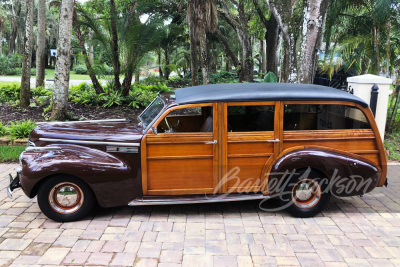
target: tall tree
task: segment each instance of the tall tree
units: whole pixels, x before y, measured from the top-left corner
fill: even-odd
[[[120,91],[121,85],[119,78],[120,72],[119,49],[118,42],[117,21],[117,14],[115,2],[114,0],[110,0],[110,23],[112,36],[111,43],[112,51],[112,55],[113,61],[112,59],[114,73],[114,77],[115,89]],[[134,7],[130,8],[134,9],[136,5],[136,2],[134,2]]]
[[[36,87],[43,86],[45,85],[45,57],[46,35],[46,0],[39,0],[38,5],[38,11],[37,34],[37,40],[36,63]]]
[[[53,120],[63,120],[67,117],[66,113],[67,111],[70,67],[71,42],[74,0],[62,0],[61,4],[59,28],[59,38],[57,46],[57,57],[55,71],[55,77],[53,94],[52,111],[50,119]]]
[[[21,13],[21,9],[22,9],[20,0],[19,0],[14,3],[14,1],[11,1],[11,6],[12,12],[11,17],[12,31],[11,36],[9,42],[9,48],[8,53],[14,53],[16,48],[16,39],[18,35],[19,29],[19,20]]]
[[[31,69],[33,38],[33,20],[34,4],[34,0],[28,0],[26,4],[27,8],[26,26],[25,31],[25,42],[23,58],[22,71],[21,83],[20,98],[20,106],[25,107],[29,106],[30,102],[30,83]]]
[[[3,31],[5,28],[5,17],[1,15],[0,16],[0,56],[2,53],[2,41]]]
[[[299,82],[304,83],[312,83],[313,71],[315,68],[315,57],[319,42],[322,36],[323,25],[330,0],[303,0],[303,13],[302,36],[301,48],[300,77]]]
[[[252,40],[250,30],[248,23],[250,18],[249,14],[245,11],[245,0],[239,0],[238,2],[234,1],[230,1],[233,3],[235,10],[237,10],[238,16],[234,15],[229,8],[225,1],[221,1],[222,8],[218,9],[218,12],[222,17],[236,32],[240,43],[242,48],[241,65],[241,69],[239,75],[239,82],[245,81],[252,82],[253,80],[253,70],[254,64],[252,50]]]

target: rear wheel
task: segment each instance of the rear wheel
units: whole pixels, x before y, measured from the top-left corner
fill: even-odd
[[[93,209],[96,202],[95,197],[90,187],[85,183],[79,179],[69,176],[65,176],[64,175],[50,178],[41,185],[38,192],[38,203],[40,208],[45,215],[54,221],[67,222],[79,220],[88,215]]]
[[[308,217],[312,217],[321,212],[329,200],[330,200],[329,181],[317,172],[315,171],[301,170],[290,177],[288,182],[284,186],[281,193],[281,204],[286,207],[288,212],[295,217],[300,217],[304,218]]]

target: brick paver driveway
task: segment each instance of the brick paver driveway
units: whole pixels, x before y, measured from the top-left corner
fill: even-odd
[[[46,218],[40,211],[35,199],[31,200],[24,195],[21,190],[17,190],[13,202],[7,198],[5,189],[8,184],[7,174],[15,169],[15,164],[0,164],[0,265],[84,265],[169,266],[260,266],[291,265],[314,266],[385,266],[400,265],[400,166],[389,166],[390,188],[379,188],[361,198],[333,199],[327,210],[320,216],[308,219],[293,218],[284,212],[265,212],[258,209],[258,202],[229,203],[151,207],[126,207],[110,209],[99,209],[87,220],[71,223],[57,223]]]

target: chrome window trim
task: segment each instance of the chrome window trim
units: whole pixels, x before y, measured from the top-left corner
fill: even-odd
[[[123,146],[127,146],[138,147],[141,145],[138,143],[131,143],[115,142],[99,141],[95,141],[75,140],[64,139],[44,138],[39,138],[40,141],[51,142],[58,142],[74,144],[78,144],[95,145],[108,145]]]

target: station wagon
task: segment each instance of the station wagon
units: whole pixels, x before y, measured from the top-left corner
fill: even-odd
[[[87,216],[97,204],[104,207],[201,203],[211,202],[278,199],[290,214],[299,217],[311,217],[321,212],[331,196],[341,197],[361,195],[386,184],[387,161],[381,137],[378,131],[374,117],[366,102],[347,92],[322,86],[298,84],[246,83],[195,86],[162,93],[136,118],[115,120],[40,123],[30,134],[28,147],[21,155],[16,177],[11,180],[8,193],[19,187],[31,198],[37,196],[39,207],[45,215],[56,221],[75,221]]]

